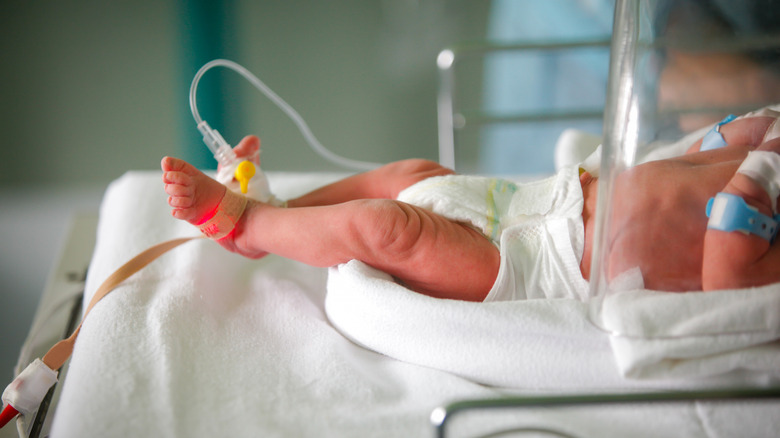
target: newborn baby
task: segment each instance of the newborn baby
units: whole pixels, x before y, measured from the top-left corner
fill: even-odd
[[[162,160],[163,178],[173,216],[198,226],[219,229],[213,235],[224,248],[254,258],[272,253],[316,266],[328,267],[356,259],[391,275],[411,289],[435,297],[476,301],[568,296],[586,298],[591,263],[598,178],[569,167],[550,178],[522,185],[495,178],[459,176],[433,162],[413,159],[393,163],[336,182],[292,200],[281,207],[236,195],[183,160],[167,157]],[[760,285],[780,281],[780,248],[759,236],[707,228],[705,211],[708,200],[721,191],[737,195],[764,214],[772,217],[773,202],[762,185],[737,170],[749,152],[756,149],[780,154],[780,140],[765,137],[777,121],[776,113],[735,120],[719,128],[727,146],[700,152],[701,139],[684,156],[642,164],[618,176],[612,216],[614,234],[609,236],[607,272],[610,278],[638,267],[648,289],[675,291],[703,290]],[[239,157],[255,156],[260,146],[258,137],[248,136],[234,149]]]

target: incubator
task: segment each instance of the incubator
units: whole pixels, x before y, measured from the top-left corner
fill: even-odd
[[[632,179],[645,165],[682,154],[701,138],[714,157],[727,145],[736,116],[780,102],[780,34],[775,31],[780,11],[763,2],[720,3],[721,15],[695,1],[618,0],[612,42],[593,40],[537,44],[487,44],[480,48],[492,53],[516,49],[523,51],[588,52],[586,58],[610,58],[602,139],[560,127],[588,129],[603,116],[591,94],[584,107],[544,108],[509,116],[453,110],[465,95],[452,92],[453,69],[474,46],[443,51],[439,59],[443,90],[439,99],[442,162],[463,173],[484,173],[479,147],[461,148],[464,142],[488,139],[481,127],[518,121],[552,128],[555,135],[592,151],[581,164],[599,180],[592,238],[591,266],[583,295],[542,296],[491,303],[440,300],[414,293],[387,274],[355,260],[325,271],[281,258],[258,261],[232,257],[171,216],[160,191],[159,173],[130,172],[110,185],[102,205],[95,250],[84,289],[86,312],[74,307],[67,332],[111,288],[137,272],[86,323],[62,390],[52,436],[132,435],[224,435],[363,436],[382,432],[389,436],[417,436],[426,429],[423,411],[454,397],[465,400],[431,414],[442,435],[449,413],[473,409],[578,404],[597,405],[596,413],[530,412],[531,428],[563,436],[629,436],[641,429],[660,436],[719,433],[766,436],[777,431],[777,404],[706,403],[710,400],[776,398],[778,389],[756,390],[776,383],[780,324],[780,284],[700,293],[695,285],[671,290],[656,287],[642,258],[613,244],[637,222],[619,220],[633,200],[649,193],[664,201],[663,178],[645,181]],[[315,150],[346,167],[366,169],[376,165],[339,158],[321,147],[299,115],[248,71],[230,61],[218,60],[203,66],[192,83],[190,103],[197,126],[234,189],[262,199],[271,195],[261,170],[237,158],[225,139],[201,119],[195,106],[197,83],[207,70],[218,65],[238,71],[289,115]],[[334,175],[268,173],[277,194],[288,199],[333,181]],[[696,198],[698,232],[726,224],[727,200]],[[688,254],[691,261],[701,254],[662,233],[652,242],[663,258]],[[740,171],[766,178],[767,192],[777,191],[776,177],[760,158]],[[670,236],[685,235],[676,219],[651,205],[646,212],[671,219],[661,224]],[[166,251],[194,239],[189,251],[172,252],[147,269],[140,269]],[[222,211],[230,227],[246,205],[239,203]],[[29,430],[36,405],[16,403],[30,414],[16,424]],[[691,406],[663,405],[658,412],[647,409],[646,403],[692,401]],[[37,366],[40,388],[51,382],[51,374]],[[620,411],[614,403],[643,403],[639,408]],[[221,222],[202,225],[224,233]],[[478,427],[495,425],[493,421],[473,421]],[[16,408],[10,409],[2,422],[16,416]],[[577,168],[568,168],[577,187]],[[576,261],[572,272],[583,283]],[[766,10],[751,10],[753,4],[765,5]],[[491,396],[482,404],[468,401]],[[47,400],[37,412],[46,414]],[[753,388],[740,392],[720,389]],[[528,397],[507,398],[515,392]]]
[[[627,251],[621,241],[637,223],[624,218],[635,206],[633,201],[644,193],[627,198],[626,193],[639,187],[647,163],[683,155],[702,138],[701,150],[718,157],[718,149],[727,145],[721,132],[738,128],[734,115],[777,116],[772,110],[756,111],[780,103],[780,34],[774,24],[780,16],[780,9],[768,2],[729,3],[720,8],[696,1],[672,2],[646,0],[617,2],[611,52],[600,167],[597,219],[594,234],[593,264],[590,271],[591,319],[599,327],[618,337],[644,339],[675,338],[688,330],[671,320],[682,314],[709,321],[693,331],[699,335],[754,333],[774,326],[776,306],[766,301],[779,285],[739,290],[719,290],[702,295],[672,293],[701,290],[701,284],[680,281],[675,284],[653,282],[654,265],[661,265],[665,276],[684,275],[687,270],[699,269],[703,251],[701,240],[708,214],[717,212],[718,218],[710,218],[710,228],[717,228],[727,197],[716,194],[724,185],[707,195],[711,200],[692,198],[711,182],[700,178],[690,189],[689,202],[701,210],[696,238],[692,238],[682,210],[678,216],[670,215],[663,225],[665,231],[643,248],[634,240]],[[665,181],[658,180],[656,185],[644,185],[642,190],[659,192],[657,207],[646,210],[649,215],[663,216]],[[770,229],[779,217],[769,215],[759,219]],[[753,142],[760,143],[773,137],[771,124],[767,134],[759,136]],[[740,322],[739,311],[755,320],[751,323]],[[638,302],[653,304],[639,311]],[[656,255],[650,262],[643,251]],[[743,232],[749,234],[749,227],[739,225]],[[649,288],[657,291],[654,295],[647,294]],[[757,220],[744,217],[745,223]]]

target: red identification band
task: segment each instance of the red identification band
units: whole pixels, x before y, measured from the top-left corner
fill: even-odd
[[[199,226],[200,231],[207,237],[216,240],[218,240],[228,235],[234,228],[243,213],[247,203],[247,198],[228,189],[227,189],[224,196],[220,202],[213,217]]]

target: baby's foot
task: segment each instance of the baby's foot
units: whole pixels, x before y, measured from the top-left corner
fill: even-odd
[[[170,157],[164,157],[161,163],[166,192],[169,196],[168,203],[172,209],[172,214],[175,218],[186,221],[194,225],[199,225],[210,219],[216,211],[218,206],[226,191],[226,187],[204,174],[189,163],[179,159]]]
[[[163,180],[165,184],[165,190],[169,195],[168,203],[172,208],[172,214],[175,218],[184,220],[194,225],[199,226],[214,217],[227,191],[226,187],[203,173],[185,161],[175,158],[167,157],[162,160]],[[235,230],[221,238],[216,239],[218,243],[227,250],[252,258],[259,258],[268,254],[261,249],[253,248],[247,242],[246,234],[241,231],[245,228],[246,214],[250,209],[259,208],[265,205],[249,199],[243,214],[239,213],[240,217],[231,219],[235,225]]]

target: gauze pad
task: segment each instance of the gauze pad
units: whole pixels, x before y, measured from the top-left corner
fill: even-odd
[[[261,202],[273,204],[278,206],[278,199],[271,193],[268,181],[264,173],[257,165],[254,175],[249,181],[246,196]],[[242,162],[237,160],[229,165],[220,167],[215,179],[230,189],[235,192],[240,192],[240,184],[235,178],[235,171]]]

